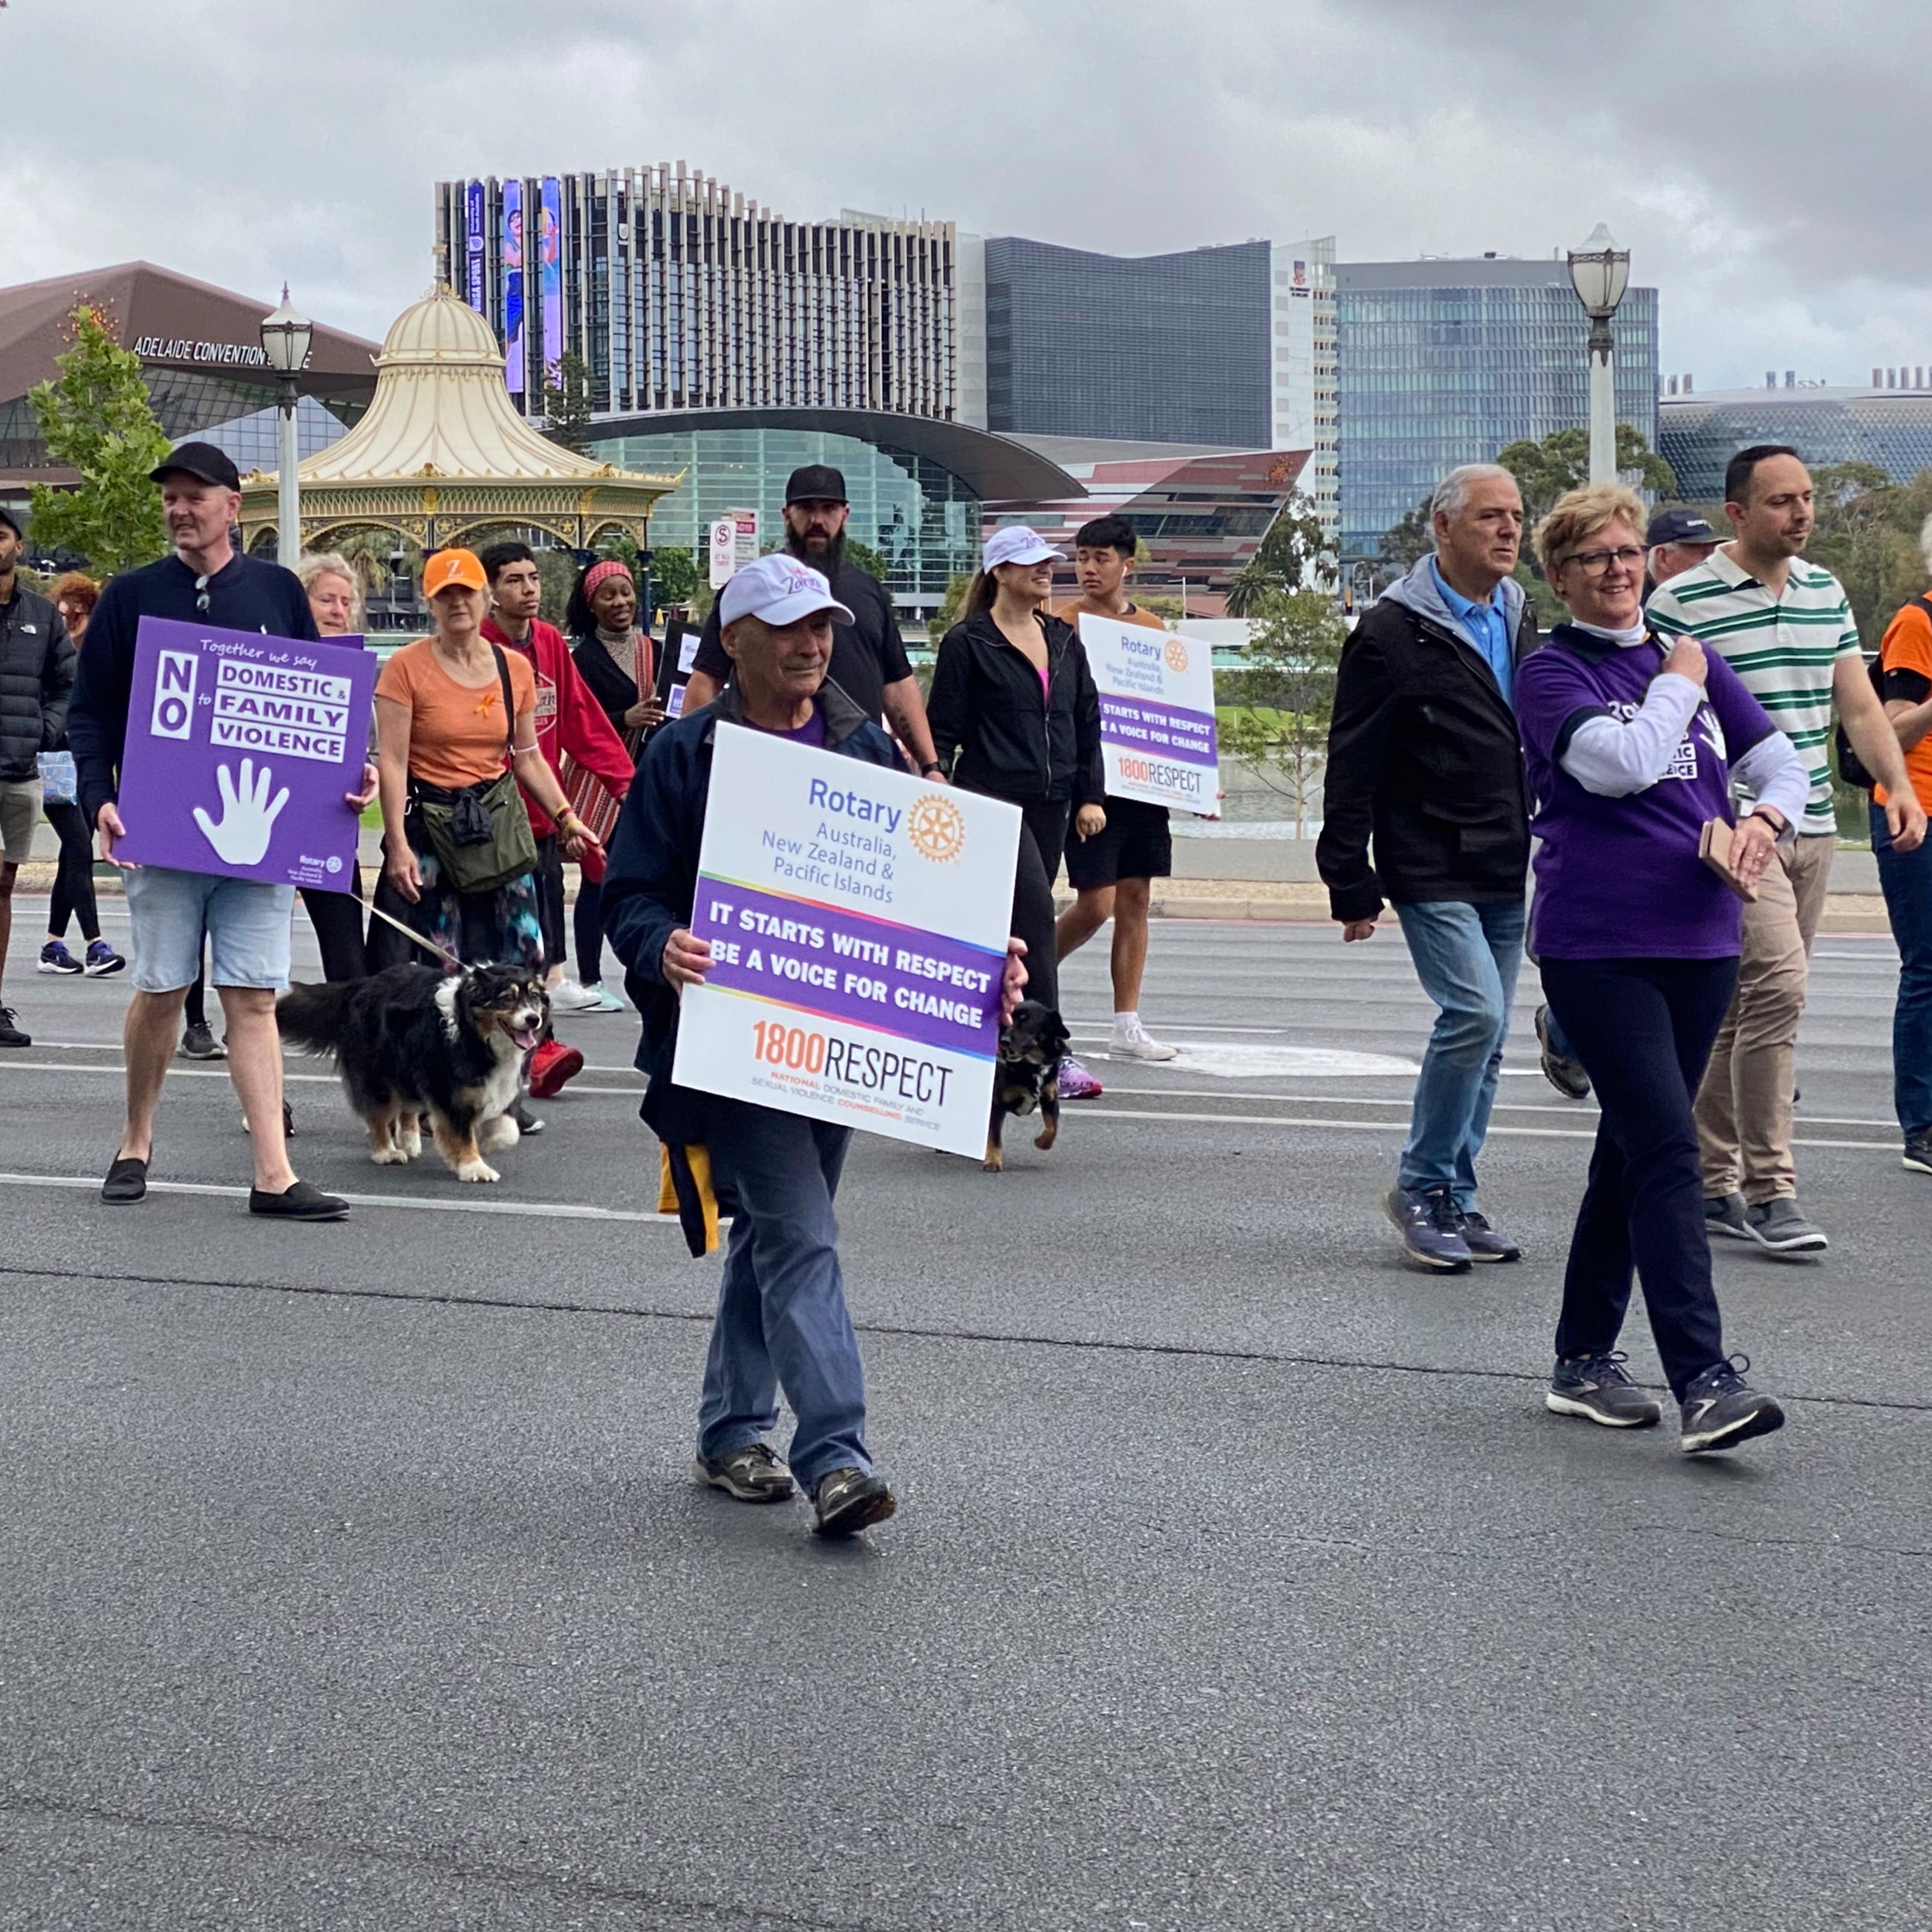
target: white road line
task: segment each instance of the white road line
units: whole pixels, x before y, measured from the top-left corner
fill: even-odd
[[[387,1196],[346,1192],[340,1196],[356,1208],[398,1208],[520,1217],[586,1220],[678,1227],[678,1217],[674,1214],[614,1210],[574,1203],[542,1203],[469,1198],[459,1199],[411,1196]],[[102,1183],[96,1178],[0,1172],[0,1184],[98,1192]],[[241,1186],[150,1180],[149,1192],[247,1199],[250,1190]]]

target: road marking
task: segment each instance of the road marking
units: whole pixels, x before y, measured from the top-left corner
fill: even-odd
[[[540,1203],[480,1198],[455,1199],[413,1196],[388,1196],[345,1192],[339,1197],[358,1208],[402,1208],[520,1217],[586,1220],[678,1227],[676,1214],[615,1210],[574,1203]],[[0,1184],[99,1192],[100,1180],[86,1178],[0,1172]],[[251,1190],[241,1186],[150,1180],[148,1192],[246,1199]]]

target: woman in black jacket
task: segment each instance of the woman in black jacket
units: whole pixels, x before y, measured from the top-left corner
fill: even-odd
[[[1098,697],[1084,650],[1074,629],[1042,609],[1052,587],[1052,561],[1064,556],[1028,528],[999,530],[984,545],[982,568],[969,589],[965,616],[941,640],[927,711],[939,761],[954,783],[1018,806],[1023,814],[1011,928],[1027,944],[1028,997],[1058,1009],[1053,888],[1070,828],[1082,840],[1105,829]]]

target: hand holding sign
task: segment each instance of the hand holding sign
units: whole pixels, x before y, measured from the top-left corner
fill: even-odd
[[[238,795],[228,765],[218,766],[217,773],[224,815],[218,825],[199,805],[194,808],[194,818],[219,858],[230,866],[246,866],[259,863],[266,853],[275,822],[291,795],[285,785],[270,805],[268,799],[272,780],[272,769],[265,764],[256,781],[253,759],[242,760]]]

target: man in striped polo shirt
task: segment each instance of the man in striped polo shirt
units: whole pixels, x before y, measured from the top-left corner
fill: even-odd
[[[1737,989],[1712,1052],[1696,1105],[1708,1230],[1786,1254],[1824,1250],[1828,1238],[1798,1209],[1792,1142],[1792,1051],[1804,998],[1809,955],[1823,908],[1837,830],[1828,756],[1834,706],[1858,756],[1885,785],[1894,845],[1909,852],[1924,839],[1927,818],[1908,782],[1899,745],[1868,676],[1846,596],[1836,578],[1802,556],[1816,521],[1811,478],[1794,449],[1767,444],[1738,452],[1726,467],[1725,509],[1737,535],[1696,567],[1658,588],[1647,608],[1651,626],[1664,638],[1690,636],[1723,656],[1798,749],[1811,773],[1808,806],[1796,837],[1780,839],[1780,863],[1767,868],[1755,903],[1746,906]]]

